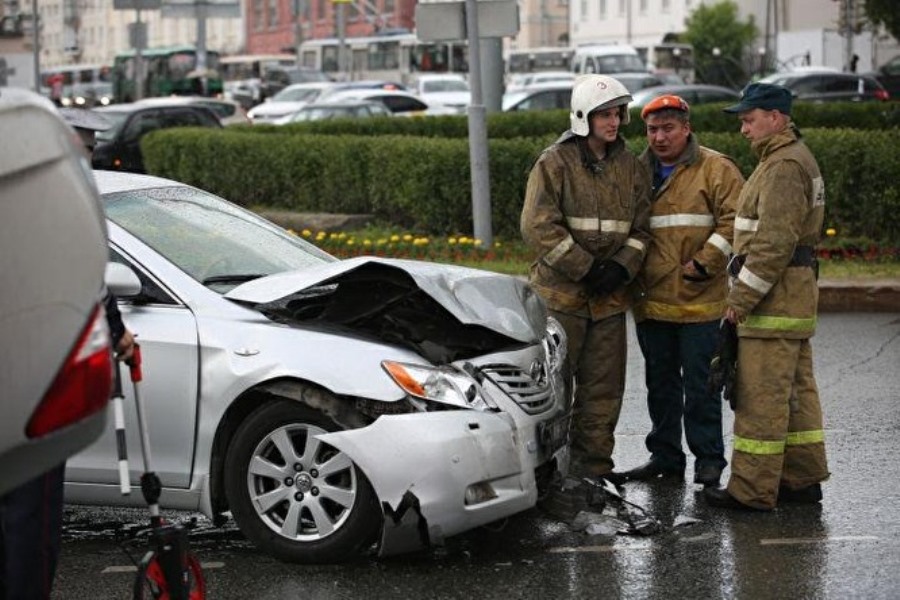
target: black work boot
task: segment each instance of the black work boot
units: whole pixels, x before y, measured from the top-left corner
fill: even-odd
[[[735,498],[724,488],[716,488],[708,487],[703,490],[706,501],[709,506],[720,508],[749,511],[761,511],[765,509],[760,509],[744,504]]]
[[[683,481],[684,477],[684,468],[665,468],[657,461],[651,460],[646,463],[630,470],[620,473],[629,481],[649,481],[657,479],[661,479],[675,481]]]
[[[792,490],[783,486],[779,486],[778,503],[814,504],[819,502],[823,499],[821,484],[817,483],[797,490]]]
[[[722,472],[722,469],[712,465],[708,465],[697,468],[694,475],[694,483],[702,484],[706,487],[718,487],[719,485]]]

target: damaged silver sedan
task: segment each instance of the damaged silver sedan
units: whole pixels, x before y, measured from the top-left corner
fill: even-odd
[[[160,503],[164,508],[199,510],[220,523],[229,512],[247,538],[263,550],[287,561],[333,563],[374,547],[383,556],[443,543],[444,538],[528,509],[567,468],[567,433],[572,393],[564,381],[565,335],[528,286],[514,278],[471,269],[413,261],[362,258],[340,261],[262,219],[206,192],[165,179],[109,172],[95,172],[108,217],[112,259],[131,268],[141,281],[140,294],[119,300],[126,324],[137,334],[143,350],[143,394],[154,464],[164,487]],[[115,436],[112,422],[101,440],[68,462],[66,494],[71,503],[142,506],[141,494],[119,495]],[[141,456],[134,414],[126,414],[129,456]],[[138,485],[140,460],[131,460],[131,483]]]

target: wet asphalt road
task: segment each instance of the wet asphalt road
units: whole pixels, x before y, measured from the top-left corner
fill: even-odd
[[[723,512],[707,508],[695,484],[627,483],[625,498],[646,508],[662,523],[662,531],[650,537],[587,535],[532,510],[490,529],[481,529],[450,539],[446,547],[389,559],[363,558],[345,565],[309,566],[283,564],[256,551],[231,524],[216,529],[202,516],[183,513],[169,515],[185,522],[197,519],[189,540],[204,567],[210,599],[479,598],[788,598],[792,600],[830,598],[900,599],[900,313],[890,314],[824,314],[813,342],[817,376],[826,419],[826,440],[832,479],[824,485],[825,501],[819,506],[787,506],[768,514]],[[126,549],[138,556],[145,511],[67,507],[62,554],[53,599],[128,598],[133,575]],[[649,426],[643,396],[643,367],[637,344],[632,338],[629,361],[629,382],[617,437],[616,460],[622,469],[645,461],[643,438]],[[730,454],[731,413],[726,407],[724,425]],[[672,526],[679,515],[700,520],[692,525]]]

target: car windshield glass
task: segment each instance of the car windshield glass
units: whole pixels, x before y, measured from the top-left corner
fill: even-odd
[[[104,119],[111,124],[110,128],[102,131],[95,132],[95,139],[99,141],[112,141],[127,120],[129,113],[124,111],[105,110],[100,113]]]
[[[230,204],[211,194],[190,187],[162,187],[107,194],[103,198],[107,216],[112,221],[132,234],[199,282],[217,280],[215,289],[223,293],[248,279],[312,266],[337,260],[316,247],[245,210]]]

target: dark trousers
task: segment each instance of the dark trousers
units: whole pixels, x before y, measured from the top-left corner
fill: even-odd
[[[49,600],[60,549],[63,505],[63,488],[65,465],[63,464],[31,480],[0,497],[0,597],[9,600]]]
[[[667,470],[684,470],[686,461],[682,445],[682,420],[689,449],[695,457],[695,469],[705,466],[725,468],[722,426],[722,400],[706,391],[710,360],[717,344],[719,323],[715,321],[699,323],[675,323],[652,320],[646,320],[636,325],[637,337],[645,359],[648,406],[652,429],[646,439],[646,445],[651,454],[651,459]]]

